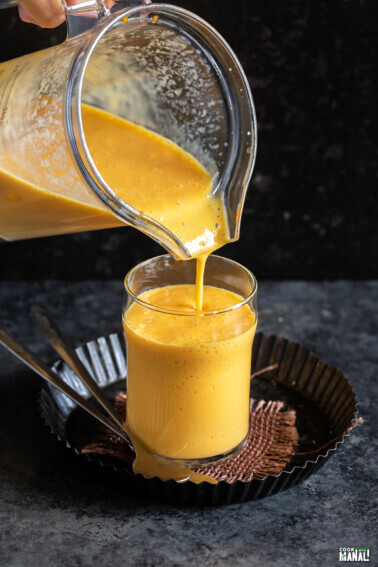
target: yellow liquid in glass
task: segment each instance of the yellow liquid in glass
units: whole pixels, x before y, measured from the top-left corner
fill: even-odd
[[[226,453],[242,442],[248,433],[251,353],[256,324],[255,316],[248,305],[215,315],[202,315],[197,313],[194,298],[194,285],[178,285],[159,288],[144,292],[139,297],[148,304],[175,311],[184,312],[188,315],[172,315],[134,303],[124,315],[123,324],[127,342],[128,362],[128,382],[127,425],[130,431],[137,433],[140,440],[149,451],[158,455],[176,459],[199,459]],[[241,302],[241,297],[227,290],[204,285],[204,311],[220,310]]]

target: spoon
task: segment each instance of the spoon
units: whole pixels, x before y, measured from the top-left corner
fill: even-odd
[[[126,437],[124,426],[109,400],[104,394],[83,363],[69,341],[47,311],[42,307],[38,305],[33,305],[31,309],[31,315],[41,330],[48,341],[71,369],[79,378],[116,424]],[[128,444],[133,450],[133,447],[130,439],[128,439]]]
[[[178,482],[184,482],[190,479],[192,482],[199,483],[205,481],[214,484],[218,483],[215,479],[204,474],[195,472],[188,467],[165,458],[152,455],[148,453],[139,440],[134,436],[131,440],[118,416],[108,400],[87,370],[68,340],[44,308],[33,305],[32,312],[33,317],[50,343],[57,351],[110,416],[110,420],[95,408],[89,401],[82,397],[66,383],[42,361],[22,344],[0,327],[0,342],[11,352],[43,378],[47,380],[72,399],[77,404],[124,440],[136,455],[133,465],[134,472],[139,473],[148,478],[152,476],[158,476],[164,480],[174,479]]]
[[[66,395],[71,398],[74,402],[100,422],[122,438],[129,446],[131,443],[125,431],[116,424],[107,418],[88,401],[79,394],[61,379],[58,374],[51,369],[25,346],[0,326],[0,343],[31,369]]]

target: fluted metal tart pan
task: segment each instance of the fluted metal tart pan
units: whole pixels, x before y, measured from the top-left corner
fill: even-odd
[[[174,481],[163,481],[157,478],[149,479],[133,473],[129,465],[110,457],[81,454],[80,449],[86,442],[90,442],[96,423],[63,394],[48,383],[43,384],[40,395],[41,415],[52,432],[82,459],[88,459],[114,476],[113,481],[118,480],[123,490],[128,489],[143,496],[175,504],[194,505],[223,505],[266,497],[290,488],[305,480],[323,466],[343,442],[356,417],[357,403],[352,387],[341,371],[321,361],[307,347],[280,337],[257,333],[254,341],[252,363],[252,373],[278,362],[278,368],[253,379],[250,393],[254,399],[277,400],[285,401],[288,408],[296,410],[299,443],[291,460],[283,471],[276,475],[268,475],[262,479],[254,478],[250,482],[237,481],[231,484],[222,481],[215,485],[204,483],[197,485],[189,482],[181,484]],[[126,376],[126,356],[123,335],[115,333],[89,342],[77,349],[79,356],[98,383],[112,397],[125,388]],[[52,368],[73,388],[89,398],[89,393],[65,363],[59,359]],[[325,447],[319,451],[308,454],[319,447]]]

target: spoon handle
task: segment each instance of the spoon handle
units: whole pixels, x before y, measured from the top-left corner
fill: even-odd
[[[120,429],[124,432],[124,427],[119,417],[111,403],[86,368],[68,339],[61,330],[46,309],[38,305],[34,305],[31,309],[31,313],[35,321],[42,331],[45,337],[53,347],[73,371],[81,381],[110,416]]]
[[[70,398],[79,406],[111,430],[120,437],[133,449],[131,442],[126,433],[122,430],[114,423],[106,417],[86,399],[82,397],[73,389],[67,384],[51,369],[25,346],[1,327],[0,328],[0,342],[5,347],[30,368],[47,381],[53,385]]]

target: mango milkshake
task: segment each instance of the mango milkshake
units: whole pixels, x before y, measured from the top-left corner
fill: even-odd
[[[170,269],[177,272],[180,268],[164,255],[136,267],[126,278],[126,290],[133,299],[124,309],[123,324],[126,338],[128,371],[127,429],[136,435],[150,453],[192,464],[206,464],[233,453],[241,448],[248,432],[251,355],[257,320],[252,298],[256,290],[256,281],[251,277],[249,298],[228,290],[210,285],[203,286],[203,307],[200,313],[195,307],[195,284],[164,285],[158,288],[159,271],[163,271],[167,282]],[[242,266],[220,257],[210,256],[206,274],[207,279],[222,272],[236,279],[238,272],[248,273]],[[156,281],[147,285],[153,288],[134,295],[132,289],[132,279],[143,279],[144,272],[157,275]]]

